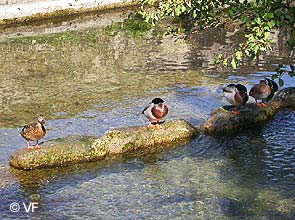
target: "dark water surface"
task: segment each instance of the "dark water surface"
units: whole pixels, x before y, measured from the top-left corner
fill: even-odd
[[[1,74],[0,91],[0,163],[3,169],[9,166],[9,155],[25,146],[25,142],[19,134],[19,129],[26,123],[35,119],[37,114],[42,113],[46,116],[48,132],[43,141],[74,135],[102,136],[110,128],[147,124],[146,120],[141,114],[142,108],[154,97],[161,97],[168,102],[170,110],[168,119],[183,118],[197,125],[202,123],[209,115],[212,109],[225,104],[222,98],[222,87],[228,83],[243,83],[249,88],[261,78],[272,74],[276,64],[282,61],[290,61],[280,44],[274,45],[274,52],[260,58],[256,63],[250,63],[238,70],[234,71],[214,67],[212,60],[215,54],[229,50],[239,39],[232,33],[215,30],[197,34],[186,40],[176,40],[169,36],[162,37],[159,31],[151,30],[140,32],[126,28],[126,23],[117,23],[109,27],[97,27],[77,28],[63,32],[26,37],[2,36],[0,44],[0,70]],[[151,154],[111,161],[89,163],[65,168],[27,172],[9,169],[16,178],[0,190],[0,219],[233,219],[295,219],[295,112],[284,111],[277,114],[273,121],[264,127],[245,131],[231,137],[214,137],[200,136],[188,143]],[[33,212],[26,213],[23,202],[28,206],[30,202],[38,202],[38,208]],[[11,202],[19,202],[21,211],[14,213],[10,211]],[[287,86],[295,86],[295,80],[285,77]],[[3,174],[2,182],[8,176]],[[21,35],[34,35],[21,32]]]

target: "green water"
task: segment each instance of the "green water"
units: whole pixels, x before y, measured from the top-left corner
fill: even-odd
[[[294,133],[295,123],[293,112],[281,112],[265,128],[242,132],[234,136],[213,138],[201,135],[187,144],[180,145],[148,155],[137,155],[112,161],[96,162],[64,168],[26,172],[8,169],[9,155],[25,146],[25,142],[17,132],[26,123],[35,120],[37,114],[42,113],[46,117],[48,131],[43,141],[74,135],[102,136],[110,128],[148,124],[140,110],[155,97],[162,97],[168,104],[170,109],[168,119],[183,118],[196,125],[201,124],[209,115],[213,108],[226,104],[222,97],[222,87],[228,83],[241,82],[249,88],[261,78],[272,74],[277,63],[283,59],[287,60],[286,52],[278,43],[272,53],[260,58],[258,62],[249,64],[236,71],[223,69],[213,65],[212,58],[221,51],[227,51],[240,40],[231,33],[218,30],[199,33],[185,40],[176,40],[170,36],[163,36],[161,30],[150,29],[143,31],[146,27],[137,24],[125,22],[106,27],[69,28],[67,32],[44,34],[27,37],[17,37],[5,36],[0,43],[0,61],[1,73],[0,92],[1,96],[0,123],[0,163],[3,168],[2,177],[3,186],[0,190],[0,219],[223,219],[295,219],[294,187],[295,173]],[[39,207],[34,212],[26,213],[22,203],[37,202]],[[8,208],[13,201],[21,204],[19,212],[13,213]],[[295,80],[286,78],[286,86],[295,86]],[[28,35],[20,31],[20,35]]]

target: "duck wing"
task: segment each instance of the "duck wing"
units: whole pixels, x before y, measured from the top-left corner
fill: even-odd
[[[21,133],[24,133],[22,134],[27,133],[30,131],[34,130],[35,127],[34,124],[27,124],[29,125],[25,125],[22,129]]]
[[[22,136],[23,137],[27,140],[32,139],[29,137],[31,137],[33,133],[34,135],[35,128],[36,130],[37,123],[33,123],[35,124],[31,124],[25,125],[20,133]]]
[[[270,94],[266,99],[266,101],[267,101],[271,100],[275,93],[276,91],[277,93],[279,86],[278,88],[278,84],[274,81],[268,78],[264,78],[268,81],[268,85],[269,85],[271,89],[271,93]]]
[[[147,106],[142,110],[142,114],[146,114],[144,113],[150,106],[149,105]]]

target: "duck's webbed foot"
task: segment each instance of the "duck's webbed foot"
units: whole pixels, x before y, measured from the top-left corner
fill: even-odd
[[[37,144],[37,145],[34,146],[35,149],[41,149],[41,146]]]
[[[151,123],[150,121],[147,127],[148,128],[155,128],[156,125]]]
[[[256,100],[254,101],[256,101],[255,105],[258,107],[261,107],[261,103],[257,103],[259,102]]]
[[[259,103],[256,103],[256,106],[262,108],[268,107],[267,106],[267,104],[263,102]]]
[[[236,115],[240,115],[240,111],[236,111],[238,110],[234,111],[236,110],[232,110],[232,114]]]
[[[158,122],[155,126],[156,129],[162,129],[162,127]]]
[[[240,114],[240,111],[237,110],[237,107],[235,107],[231,112],[233,113],[231,114],[238,115]]]
[[[29,141],[27,141],[27,148],[25,149],[30,150],[34,149],[34,147],[32,145],[31,147]]]
[[[27,150],[31,150],[35,148],[34,147],[29,145],[27,146]]]
[[[36,149],[40,149],[41,147],[38,142],[38,141],[37,139],[36,145],[33,147]]]
[[[162,126],[159,124],[162,124],[158,121],[156,122],[149,122],[149,125],[147,127],[149,128],[162,129]]]

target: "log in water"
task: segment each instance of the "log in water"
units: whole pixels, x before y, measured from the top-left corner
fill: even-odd
[[[145,127],[130,127],[111,130],[106,133],[102,138],[84,137],[70,137],[48,142],[40,150],[30,150],[24,149],[11,155],[10,163],[13,167],[26,170],[40,168],[45,168],[70,165],[83,162],[100,160],[118,154],[120,154],[143,150],[147,151],[158,145],[162,145],[174,143],[178,141],[188,139],[198,134],[198,130],[185,120],[173,120],[163,124],[163,129],[153,129]]]

